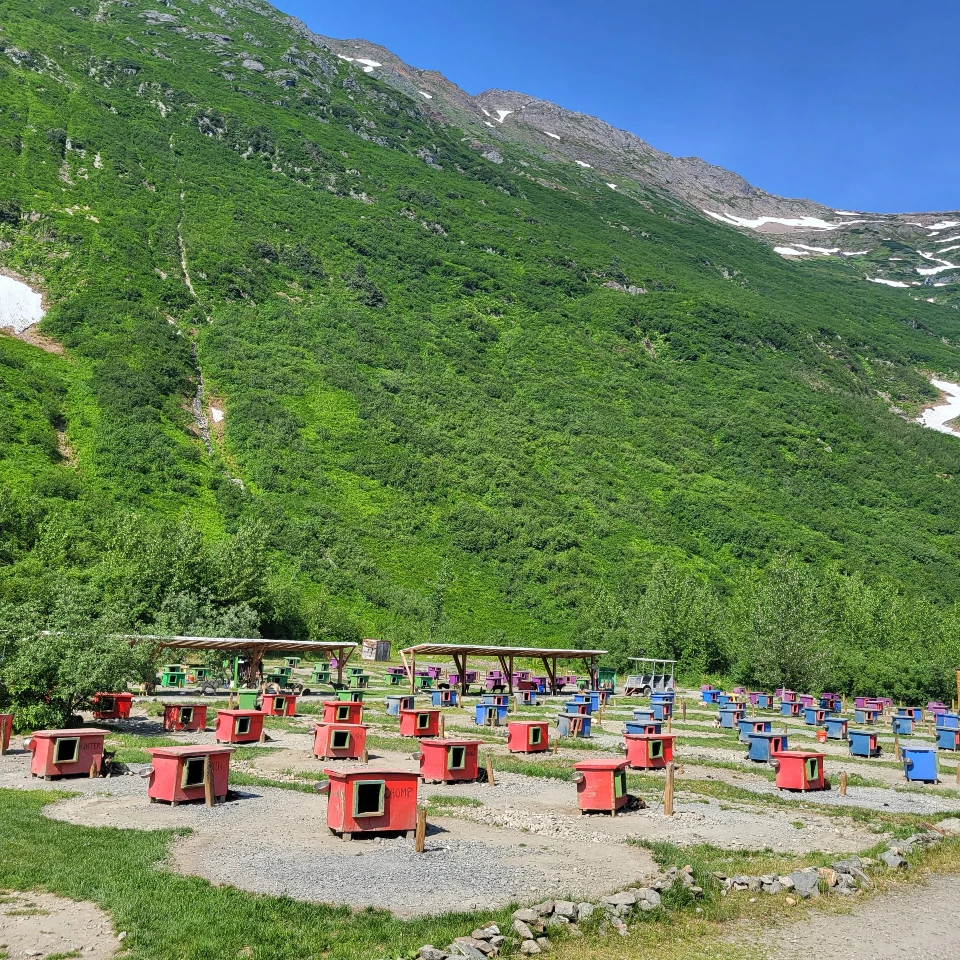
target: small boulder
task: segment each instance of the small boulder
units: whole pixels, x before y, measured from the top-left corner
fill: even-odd
[[[448,954],[430,945],[425,945],[420,948],[419,953],[421,960],[446,960]]]
[[[820,878],[817,868],[806,868],[793,871],[789,876],[793,883],[793,888],[801,897],[805,898],[816,897],[820,895],[819,884]]]
[[[903,857],[891,850],[888,850],[880,855],[880,859],[889,869],[900,870],[906,870],[909,866],[907,862]]]
[[[536,955],[542,952],[541,948],[534,939],[523,940],[520,948],[520,952],[525,955]]]

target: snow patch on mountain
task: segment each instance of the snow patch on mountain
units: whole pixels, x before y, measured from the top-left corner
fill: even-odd
[[[40,321],[44,315],[41,295],[35,292],[26,284],[11,277],[0,275],[0,328],[12,329],[14,333],[19,334]]]
[[[910,286],[906,283],[901,281],[891,280],[880,278],[865,278],[870,282],[876,283],[899,288],[907,288]]]
[[[757,229],[767,224],[776,224],[793,227],[826,230],[830,231],[862,222],[861,220],[851,221],[844,221],[840,223],[831,223],[816,217],[807,216],[794,218],[765,216],[755,219],[740,217],[730,214],[722,214],[704,209],[704,213],[717,220],[732,225]]]

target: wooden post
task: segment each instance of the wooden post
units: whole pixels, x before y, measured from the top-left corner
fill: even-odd
[[[494,773],[492,755],[488,753],[486,756],[486,770],[488,783],[491,787],[496,785]]]
[[[415,852],[419,854],[423,853],[425,849],[426,817],[426,807],[418,807],[415,835]]]
[[[0,756],[4,756],[6,752],[7,726],[7,722],[5,719],[0,721]]]
[[[846,771],[842,771],[840,775],[840,781],[839,792],[840,796],[847,796],[847,783],[848,777]]]
[[[898,736],[894,736],[894,755],[896,760],[899,761],[901,760],[901,752],[899,738]]]
[[[94,779],[92,778],[97,778],[98,774],[97,766],[95,762],[92,762],[89,771],[89,778]]]
[[[229,693],[228,706],[229,711],[234,709],[234,692],[232,686]]]
[[[364,764],[367,764],[369,761],[369,754],[368,749],[364,748],[361,759]]]
[[[685,700],[681,700],[681,715],[682,721],[686,722],[687,716],[686,717],[687,711],[687,705]]]
[[[667,732],[668,734],[672,733],[672,715],[668,715],[667,720]]]
[[[672,762],[667,764],[666,773],[666,781],[663,800],[664,806],[664,815],[669,816],[674,816],[675,768]]]
[[[445,716],[441,713],[439,717],[438,728],[438,735],[439,739],[445,739]]]
[[[203,781],[205,804],[208,807],[213,807],[215,803],[214,784],[213,779],[212,760],[210,756],[207,756],[204,761]]]
[[[554,741],[553,746],[553,754],[557,756],[559,749],[559,733],[558,736]],[[958,771],[960,771],[960,766],[958,766]]]
[[[266,742],[266,738],[267,736],[266,732],[265,727],[261,729],[259,740],[258,742],[262,744]]]
[[[955,779],[957,784],[960,784],[960,764],[959,762],[956,768],[956,774]]]

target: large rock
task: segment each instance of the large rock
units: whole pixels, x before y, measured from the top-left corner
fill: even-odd
[[[635,892],[631,891],[624,891],[603,898],[602,903],[608,905],[616,907],[621,906],[633,907],[637,901],[637,896]]]
[[[558,901],[554,902],[554,912],[557,916],[566,918],[573,921],[577,919],[578,913],[576,904],[569,901]]]
[[[948,835],[954,836],[960,834],[960,818],[952,817],[940,821],[936,824],[937,829]]]
[[[514,920],[519,920],[525,923],[535,923],[540,919],[540,915],[537,911],[527,908],[525,909],[519,909],[514,912],[512,916]]]
[[[529,925],[524,921],[516,918],[513,922],[513,928],[523,941],[534,940],[534,934]]]
[[[817,868],[806,868],[793,871],[789,876],[793,884],[793,888],[801,897],[805,898],[816,897],[820,895],[819,884],[820,879]]]
[[[541,953],[542,951],[540,947],[535,940],[531,939],[524,941],[521,945],[520,950],[522,954],[529,955],[536,955]]]
[[[594,914],[596,907],[594,904],[587,902],[582,902],[577,905],[578,911],[578,918],[582,921],[590,917]]]
[[[903,857],[891,850],[888,850],[880,855],[880,859],[888,868],[896,870],[904,870],[908,869],[908,863]]]
[[[421,960],[446,960],[448,954],[430,945],[425,945],[420,948],[419,953]]]

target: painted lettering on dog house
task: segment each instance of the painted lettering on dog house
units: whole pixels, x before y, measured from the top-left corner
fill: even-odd
[[[98,775],[103,771],[104,753],[104,738],[109,734],[106,730],[94,728],[72,728],[68,729],[35,731],[26,742],[26,746],[33,754],[31,761],[31,775],[48,780],[61,777],[88,776],[93,767]]]
[[[419,774],[415,772],[392,770],[371,770],[364,767],[342,770],[324,769],[329,781],[318,786],[317,790],[328,794],[327,823],[329,830],[347,840],[354,836],[375,833],[405,834],[411,838],[416,826]]]

